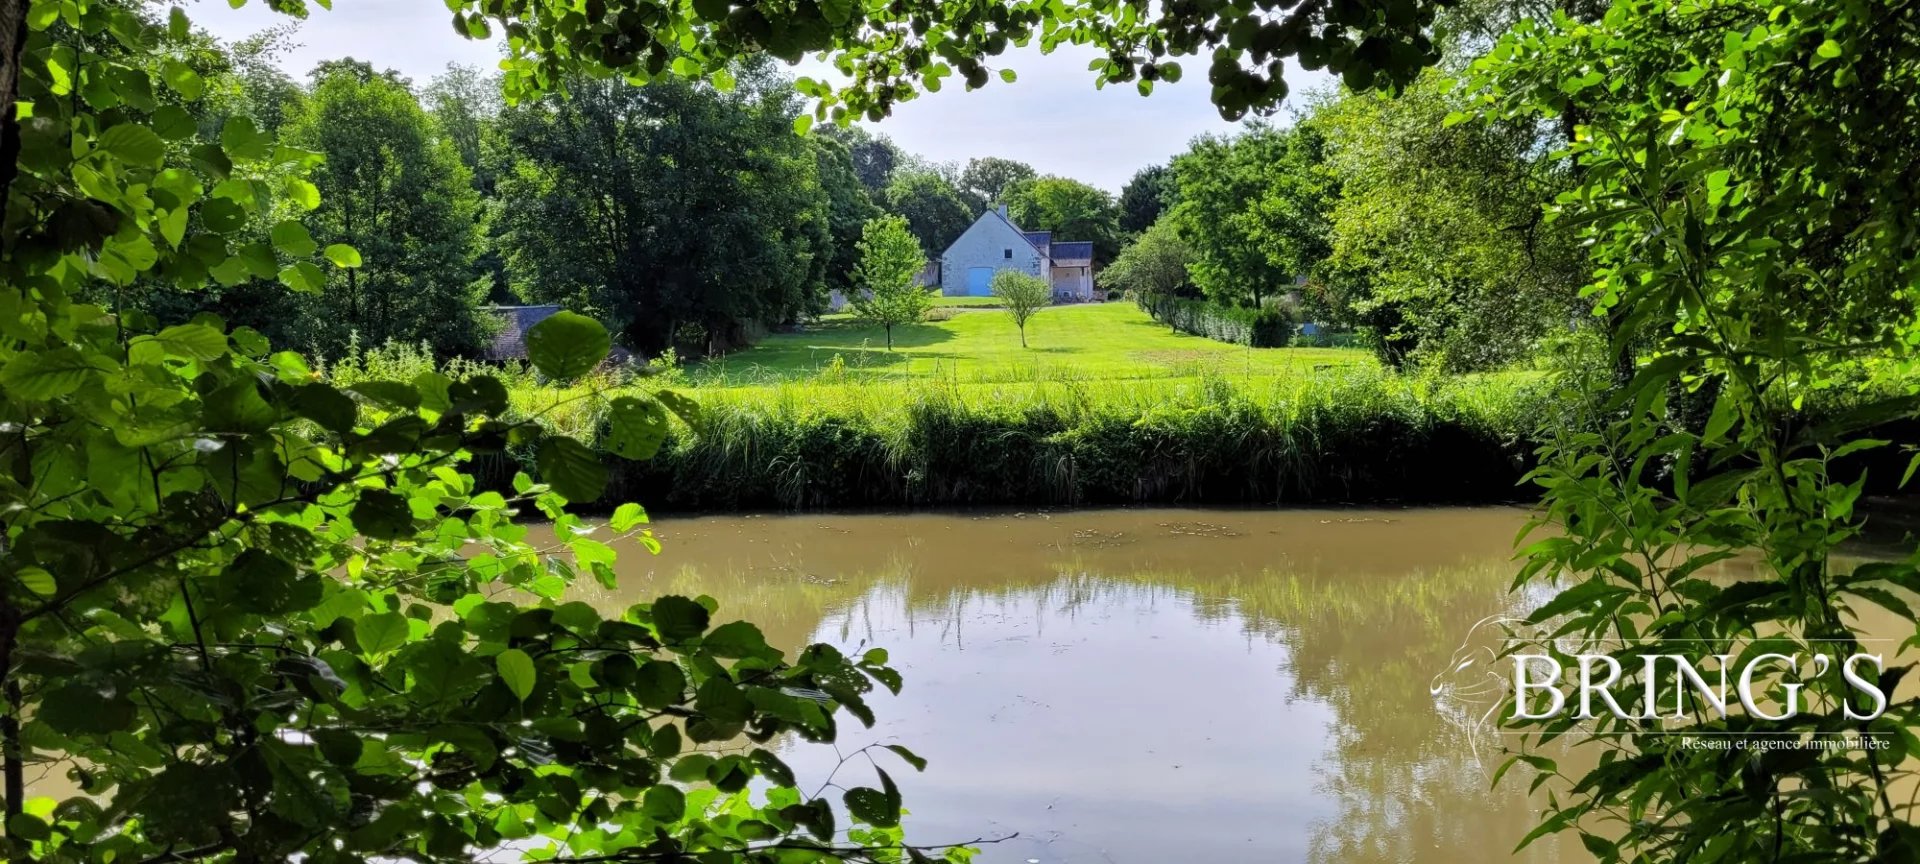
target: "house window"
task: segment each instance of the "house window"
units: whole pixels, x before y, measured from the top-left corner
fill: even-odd
[[[1012,248],[1005,248],[1004,251],[1004,259],[1012,259]]]

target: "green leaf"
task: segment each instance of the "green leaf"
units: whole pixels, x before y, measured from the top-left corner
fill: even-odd
[[[388,612],[368,616],[357,621],[354,628],[355,638],[362,654],[371,656],[389,653],[405,644],[410,634],[410,625],[407,618],[400,613]]]
[[[529,359],[541,374],[556,380],[572,379],[591,371],[608,355],[612,343],[604,327],[594,319],[568,311],[560,311],[535,324],[524,336]]]
[[[495,666],[502,681],[522,703],[530,696],[536,681],[536,672],[534,663],[530,656],[520,649],[507,649],[495,657]]]
[[[221,147],[232,160],[244,162],[266,160],[271,154],[271,137],[258,130],[249,118],[242,116],[228,118],[223,126],[221,136]]]
[[[609,428],[601,442],[608,450],[626,459],[643,460],[652,458],[665,440],[668,428],[668,417],[666,409],[661,403],[650,398],[630,396],[622,396],[613,399],[609,407]]]
[[[1836,41],[1832,39],[1825,39],[1816,49],[1816,53],[1820,58],[1832,59],[1840,57],[1843,52],[1842,46]]]
[[[0,368],[0,385],[4,385],[10,397],[31,400],[47,400],[68,394],[79,388],[91,373],[99,371],[95,361],[89,359],[72,347],[63,346],[54,349],[21,353]]]
[[[686,806],[685,794],[672,785],[661,784],[650,787],[644,794],[643,809],[647,816],[657,822],[669,824],[678,822],[685,816]]]
[[[301,178],[293,177],[286,180],[284,184],[284,193],[287,199],[300,208],[310,211],[318,208],[321,201],[317,186],[310,182]]]
[[[1017,73],[1011,68],[999,70],[998,74],[1002,81],[1009,84],[1014,83],[1017,79]]]
[[[278,418],[278,413],[261,395],[256,381],[249,377],[236,380],[208,394],[204,401],[206,427],[214,432],[255,433],[266,431]]]
[[[313,262],[301,260],[279,271],[279,280],[290,288],[301,293],[316,294],[323,291],[326,283],[326,276]]]
[[[349,245],[336,243],[328,245],[324,252],[325,257],[337,267],[348,269],[362,267],[362,258],[358,250]]]
[[[613,513],[609,522],[610,527],[617,532],[625,532],[648,522],[649,518],[644,509],[637,503],[628,502],[618,506]]]
[[[843,797],[849,813],[856,819],[878,827],[892,827],[897,825],[899,820],[899,811],[897,807],[889,808],[887,796],[882,791],[866,787],[859,787],[847,791]]]
[[[639,665],[630,688],[634,697],[644,708],[657,709],[676,704],[682,700],[687,683],[684,673],[673,663],[655,660],[651,660]]]
[[[9,818],[6,825],[9,838],[24,841],[44,841],[51,837],[50,826],[37,816],[27,813],[18,813]]]
[[[805,114],[800,114],[793,120],[792,125],[794,131],[796,135],[805,135],[810,129],[815,119],[811,115]]]
[[[308,383],[295,389],[288,405],[296,415],[311,420],[331,432],[343,434],[353,429],[357,418],[358,408],[350,397],[330,385],[322,383]]]
[[[127,163],[140,166],[157,167],[165,156],[165,144],[157,133],[146,126],[132,123],[122,123],[111,128],[100,135],[97,144],[100,149]]]
[[[766,656],[773,651],[766,642],[763,634],[756,625],[743,621],[735,621],[715,628],[702,639],[702,647],[715,657],[735,659]]]
[[[103,734],[128,728],[135,719],[135,709],[131,702],[110,691],[91,683],[76,682],[64,685],[44,694],[36,718],[65,734]]]
[[[697,433],[704,430],[703,416],[698,403],[690,397],[672,390],[663,390],[653,393],[653,397],[662,403],[688,426]]]
[[[200,209],[202,220],[208,229],[217,233],[233,233],[245,227],[248,219],[247,211],[242,205],[229,199],[217,198],[206,201]]]
[[[166,83],[186,101],[191,102],[199,99],[204,89],[204,83],[198,73],[184,63],[176,60],[167,60],[162,65],[162,76]]]
[[[222,573],[222,597],[239,608],[256,614],[277,615],[306,610],[318,605],[322,598],[324,586],[319,576],[313,575],[303,579],[293,564],[260,549],[246,549]]]
[[[677,595],[668,595],[657,599],[651,606],[652,621],[663,642],[677,643],[697,638],[705,632],[710,620],[710,614],[705,607],[686,597]]]
[[[925,771],[928,762],[904,746],[895,744],[885,747],[907,762],[918,771]]]
[[[44,568],[29,565],[20,568],[15,574],[16,579],[21,585],[34,594],[43,597],[50,597],[56,594],[58,590],[57,584],[52,574]]]
[[[282,252],[295,257],[304,257],[312,255],[318,247],[310,232],[304,224],[294,220],[285,220],[275,225],[270,234],[273,245]]]
[[[394,540],[411,535],[413,531],[413,516],[405,498],[384,489],[369,488],[360,490],[358,499],[352,509],[350,517],[355,528],[361,533],[375,539]]]
[[[609,472],[592,450],[567,436],[550,435],[541,441],[536,452],[536,464],[543,480],[560,495],[575,504],[597,500],[604,490]]]

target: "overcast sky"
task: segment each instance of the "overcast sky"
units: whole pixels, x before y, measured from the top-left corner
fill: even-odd
[[[1097,53],[1085,47],[1063,46],[1050,56],[1033,49],[1009,49],[998,64],[1015,70],[1019,79],[1009,86],[994,76],[986,89],[970,92],[956,84],[896,107],[893,116],[868,128],[890,137],[904,149],[936,162],[964,162],[971,157],[998,156],[1027,162],[1041,172],[1077,178],[1116,193],[1137,169],[1167,161],[1200,134],[1226,132],[1236,127],[1221,120],[1209,101],[1203,59],[1187,58],[1186,75],[1178,85],[1159,84],[1152,96],[1143,98],[1129,85],[1096,91],[1087,64]],[[495,44],[465,40],[453,33],[450,14],[439,0],[335,0],[332,12],[316,8],[292,39],[299,46],[280,59],[285,70],[300,79],[321,60],[350,56],[398,71],[421,86],[454,62],[494,69],[500,56]],[[256,0],[235,11],[223,0],[202,0],[191,10],[196,24],[229,41],[287,21]],[[1290,70],[1289,83],[1294,94],[1325,83],[1326,76]],[[808,60],[793,71],[822,78],[824,65]]]

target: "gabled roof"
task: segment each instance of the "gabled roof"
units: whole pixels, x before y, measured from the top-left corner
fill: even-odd
[[[526,306],[489,306],[486,310],[501,319],[503,327],[495,336],[488,350],[489,357],[496,360],[511,359],[522,359],[526,358],[525,333],[531,327],[561,310],[561,306],[556,304]]]
[[[1057,260],[1068,260],[1091,259],[1093,255],[1093,243],[1089,241],[1073,241],[1069,242],[1054,242],[1051,247],[1051,257]]]
[[[975,225],[990,219],[996,219],[1021,236],[1041,254],[1050,260],[1065,259],[1092,259],[1092,243],[1088,241],[1052,241],[1052,231],[1024,231],[999,207],[990,207],[975,220]],[[948,252],[960,241],[958,237],[948,246]]]

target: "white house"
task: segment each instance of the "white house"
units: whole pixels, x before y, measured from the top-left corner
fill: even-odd
[[[1009,219],[1005,205],[986,211],[948,247],[939,260],[939,283],[944,296],[990,296],[992,276],[998,271],[1010,269],[1046,278],[1053,287],[1056,302],[1093,300],[1092,261],[1092,242],[1054,242],[1049,231],[1023,232]]]

